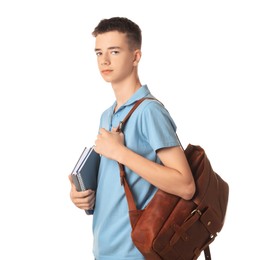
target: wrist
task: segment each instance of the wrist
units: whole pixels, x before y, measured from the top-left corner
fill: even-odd
[[[116,156],[115,160],[121,164],[124,164],[126,156],[128,152],[128,148],[125,146],[123,145],[118,148],[120,149],[117,149]]]

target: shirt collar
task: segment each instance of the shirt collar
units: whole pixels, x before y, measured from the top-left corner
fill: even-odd
[[[147,96],[151,95],[151,94],[147,86],[148,85],[142,85],[131,97],[124,105],[125,106],[130,105],[134,103],[138,100]]]
[[[131,105],[137,101],[138,100],[145,97],[153,97],[150,92],[147,85],[142,85],[130,98],[130,99],[121,106],[118,110],[119,111],[123,109],[125,107]],[[116,105],[116,101],[115,101],[111,108],[113,110]]]

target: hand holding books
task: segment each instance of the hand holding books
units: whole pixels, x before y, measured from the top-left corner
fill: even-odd
[[[85,147],[74,168],[71,174],[72,179],[77,191],[84,191],[89,189],[94,190],[96,190],[97,186],[97,178],[99,167],[100,159],[100,155],[96,153],[93,146],[90,148]],[[93,214],[93,210],[85,210],[86,214]]]

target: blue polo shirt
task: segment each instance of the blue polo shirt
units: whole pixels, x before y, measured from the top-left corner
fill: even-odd
[[[93,216],[93,234],[94,240],[93,251],[94,255],[97,260],[142,260],[144,258],[131,241],[131,229],[128,212],[128,206],[123,186],[120,183],[119,167],[117,162],[106,158],[102,156],[100,166],[98,178],[98,187],[96,193],[96,199],[95,208]],[[137,153],[150,160],[161,163],[156,154],[157,149],[168,147],[178,146],[179,142],[176,133],[176,125],[168,112],[160,102],[147,99],[139,105],[127,122],[124,129],[125,143],[128,148]],[[115,103],[102,114],[100,122],[100,127],[109,130],[117,127],[127,114],[138,99],[145,97],[153,97],[145,84],[122,106],[114,113]],[[136,204],[138,209],[143,209],[148,203],[156,192],[156,188],[127,167],[125,167],[127,179],[133,193]]]

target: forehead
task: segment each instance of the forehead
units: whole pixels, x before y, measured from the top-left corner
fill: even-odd
[[[123,33],[116,31],[110,31],[112,32],[108,32],[100,34],[96,36],[95,47],[97,49],[106,49],[112,47],[119,47],[123,48],[128,47],[128,43],[127,38],[125,33]]]

